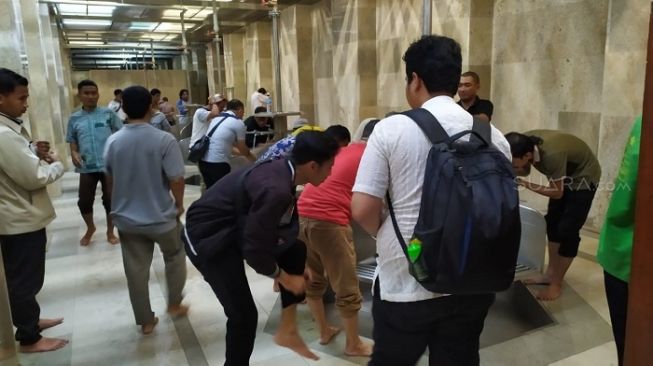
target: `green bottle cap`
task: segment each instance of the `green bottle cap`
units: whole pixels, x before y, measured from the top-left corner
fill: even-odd
[[[416,240],[412,240],[407,248],[408,255],[409,259],[412,263],[415,263],[419,257],[420,256],[422,247],[421,246],[421,241],[414,239]]]

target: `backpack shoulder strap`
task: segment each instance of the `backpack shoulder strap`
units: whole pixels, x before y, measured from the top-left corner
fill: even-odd
[[[215,127],[211,129],[211,130],[207,135],[210,139],[215,131],[219,126],[226,118],[231,117],[231,115],[227,114],[225,114],[221,113],[220,116],[224,117],[217,123]]]
[[[402,249],[408,259],[407,245],[401,233],[391,200],[389,190],[386,193],[386,199],[388,206],[389,211],[395,234]]]
[[[413,120],[421,129],[433,144],[439,143],[447,140],[449,136],[436,118],[436,117],[427,110],[423,108],[417,108],[402,113]]]
[[[491,144],[491,123],[489,122],[483,121],[477,118],[478,117],[473,117],[473,125],[472,130],[480,135],[484,141],[479,142],[485,142],[489,147]],[[478,137],[476,135],[472,135],[472,138],[478,141]]]

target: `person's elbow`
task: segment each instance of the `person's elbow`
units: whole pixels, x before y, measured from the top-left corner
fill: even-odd
[[[361,224],[368,222],[371,219],[379,217],[381,209],[381,201],[379,198],[375,197],[362,193],[354,192],[352,196],[352,200],[351,207],[352,218],[357,222]]]

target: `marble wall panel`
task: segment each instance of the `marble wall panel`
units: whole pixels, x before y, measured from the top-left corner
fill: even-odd
[[[295,111],[299,110],[300,105],[299,90],[298,55],[297,34],[297,21],[296,6],[292,6],[282,11],[279,20],[279,43],[281,63],[281,78],[282,100],[283,111]]]
[[[242,32],[228,34],[224,38],[225,66],[225,84],[227,88],[232,93],[231,97],[238,98],[247,103],[248,97],[246,81],[245,52],[245,33]]]
[[[497,1],[494,25],[494,63],[522,62],[571,56],[604,54],[605,46],[605,37],[607,25],[608,0],[586,0],[572,1],[562,0],[560,1],[526,1],[522,3],[546,3],[552,6],[540,7],[527,11],[515,12],[513,7],[512,12],[504,13],[500,11],[505,4],[501,1]],[[521,7],[515,4],[515,8]]]
[[[601,114],[598,112],[588,113],[590,112],[559,112],[558,121],[558,129],[564,132],[570,133],[582,139],[592,150],[596,154],[598,153],[599,141],[599,135],[600,129],[596,127],[601,118]]]
[[[272,94],[274,93],[273,76],[271,52],[271,22],[261,21],[249,24],[246,28],[245,45],[245,53],[246,77],[247,89],[246,96],[250,95],[259,88],[264,87]],[[247,110],[251,109],[250,103],[248,97],[246,103]],[[273,99],[276,97],[272,95]]]

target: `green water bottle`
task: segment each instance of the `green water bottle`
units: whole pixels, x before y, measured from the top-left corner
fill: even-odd
[[[411,262],[412,263],[416,263],[421,253],[422,247],[422,241],[417,238],[413,238],[409,243],[408,247],[407,248],[408,255]]]
[[[421,264],[423,263],[418,261],[420,257],[422,250],[422,241],[415,237],[411,239],[411,241],[407,247],[407,251],[410,262],[409,270],[418,281],[424,280],[428,278],[428,274]]]

